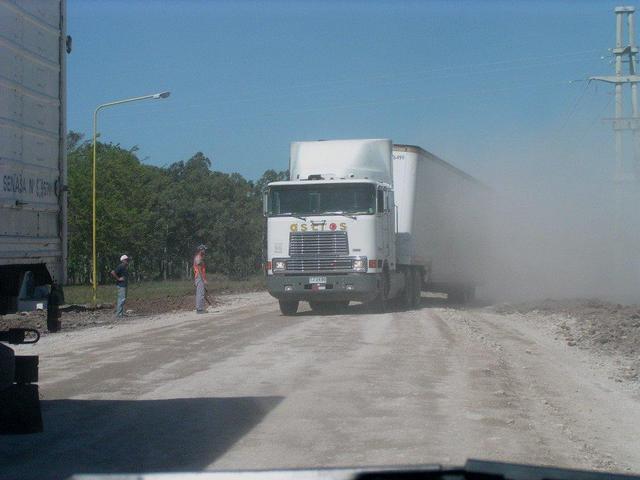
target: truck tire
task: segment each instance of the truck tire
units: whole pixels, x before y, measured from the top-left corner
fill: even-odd
[[[49,303],[47,306],[47,330],[52,333],[58,332],[61,328],[61,322],[59,319],[59,305]]]
[[[60,313],[59,306],[64,303],[64,293],[61,286],[54,282],[51,287],[51,291],[48,297],[47,308],[47,330],[52,333],[58,332],[61,328]]]
[[[402,297],[402,305],[404,309],[408,310],[412,309],[415,305],[415,277],[413,269],[409,268],[404,273],[405,285]]]
[[[372,303],[374,312],[381,313],[387,313],[389,306],[389,301],[388,297],[390,286],[389,284],[388,271],[385,271],[382,277],[382,286],[381,290],[376,298]]]
[[[413,290],[412,307],[417,308],[421,307],[422,278],[422,272],[418,267],[413,270]]]
[[[289,316],[295,315],[297,312],[299,304],[299,301],[291,301],[279,300],[279,305],[282,315]]]
[[[472,302],[475,300],[476,296],[476,290],[475,286],[471,286],[466,289],[466,302]]]
[[[464,288],[451,288],[447,293],[447,303],[455,305],[460,305],[465,303],[466,294]]]

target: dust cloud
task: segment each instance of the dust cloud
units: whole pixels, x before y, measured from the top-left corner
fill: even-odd
[[[490,233],[489,264],[485,283],[480,291],[491,300],[507,302],[551,298],[557,299],[595,297],[605,300],[624,303],[640,303],[640,196],[637,183],[616,184],[612,179],[588,183],[579,179],[564,178],[560,182],[548,177],[534,182],[525,182],[504,178],[494,186],[490,211]]]

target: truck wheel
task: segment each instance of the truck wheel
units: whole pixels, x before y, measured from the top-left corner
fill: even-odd
[[[59,331],[61,327],[61,323],[59,319],[60,314],[58,305],[54,303],[49,303],[47,306],[47,328],[49,332],[54,333]]]
[[[383,282],[381,290],[376,298],[373,302],[373,307],[374,311],[380,313],[384,313],[388,311],[388,301],[389,285],[388,274],[386,271],[382,278],[382,282]]]
[[[58,332],[61,328],[60,313],[59,306],[64,303],[64,293],[62,287],[55,282],[52,283],[51,291],[48,297],[47,308],[47,328],[50,333]]]
[[[447,300],[449,304],[461,304],[465,303],[465,289],[461,288],[451,288],[447,293]]]
[[[412,308],[421,307],[422,277],[420,269],[413,269],[413,288]]]
[[[415,281],[413,271],[413,269],[409,269],[404,272],[405,285],[402,299],[403,307],[408,310],[415,306]]]
[[[386,313],[389,309],[389,302],[386,296],[387,295],[382,295],[378,298],[377,305],[377,311],[380,313]]]
[[[54,333],[59,332],[61,328],[61,324],[60,320],[56,319],[49,319],[48,317],[47,322],[47,329],[50,333]]]
[[[281,313],[286,316],[291,316],[296,314],[298,309],[299,301],[291,301],[279,300],[279,305]]]
[[[473,286],[466,288],[466,300],[467,302],[471,302],[475,300],[476,296],[476,288]]]
[[[453,304],[459,304],[461,305],[473,300],[475,297],[475,287],[456,287],[458,288],[451,289],[448,293],[448,303]]]

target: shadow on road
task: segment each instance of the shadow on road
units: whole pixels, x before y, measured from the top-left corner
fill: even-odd
[[[158,400],[54,400],[42,402],[45,432],[38,434],[19,436],[0,436],[0,478],[38,478],[59,479],[66,478],[75,473],[121,473],[195,471],[204,469],[261,421],[274,408],[279,404],[283,397],[231,397],[227,398],[193,398]]]

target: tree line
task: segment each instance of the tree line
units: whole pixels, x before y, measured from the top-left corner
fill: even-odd
[[[145,164],[136,156],[137,148],[125,149],[118,144],[98,142],[97,149],[96,230],[98,277],[100,283],[107,281],[109,271],[115,267],[123,253],[133,257],[130,267],[130,279],[147,280],[188,278],[191,274],[191,261],[196,247],[201,244],[207,245],[207,271],[223,273],[233,278],[244,278],[260,269],[263,241],[262,192],[267,183],[288,178],[286,171],[267,170],[258,181],[253,182],[236,173],[228,174],[213,170],[211,160],[201,152],[195,153],[191,158],[162,167]],[[92,144],[76,132],[69,132],[67,140],[68,177],[68,279],[73,284],[89,283],[91,276],[92,236]]]

